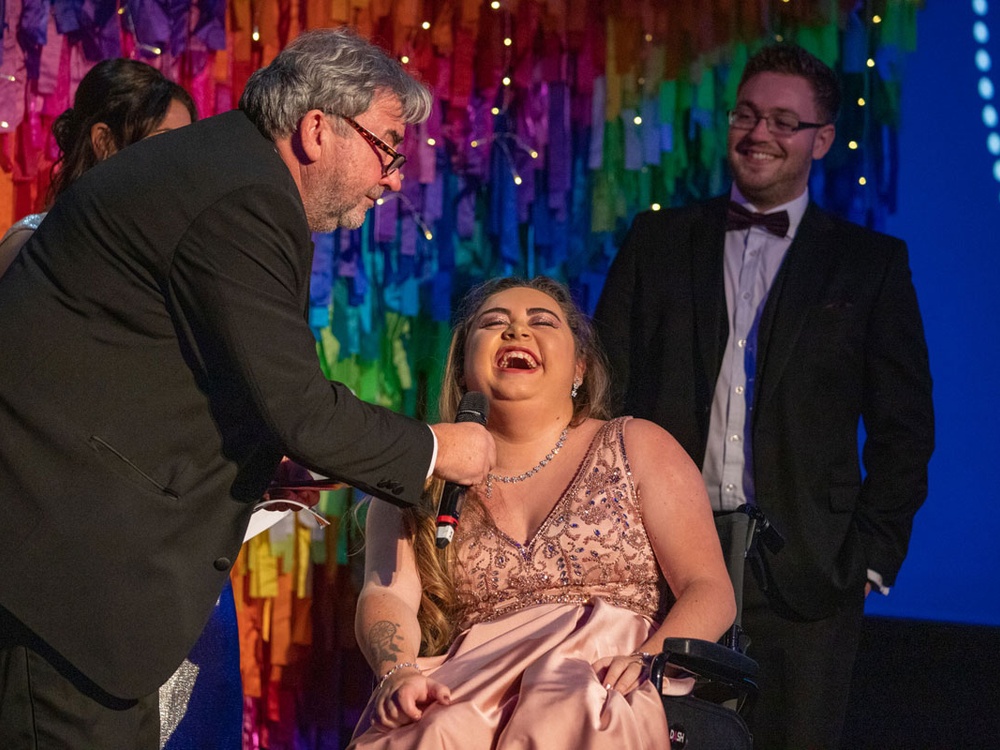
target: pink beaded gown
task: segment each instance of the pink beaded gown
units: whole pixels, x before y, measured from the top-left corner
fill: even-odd
[[[628,695],[606,690],[591,665],[602,657],[633,653],[657,628],[669,605],[670,595],[645,532],[623,442],[624,417],[601,426],[574,478],[532,539],[522,546],[498,529],[485,510],[468,508],[456,532],[458,590],[465,614],[460,634],[444,656],[419,659],[422,670],[451,689],[451,705],[431,705],[418,722],[387,731],[371,726],[370,704],[361,718],[350,748],[469,750],[484,748],[558,750],[669,748],[667,726],[660,698],[648,680]]]

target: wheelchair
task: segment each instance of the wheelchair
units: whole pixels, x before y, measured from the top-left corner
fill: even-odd
[[[659,692],[668,721],[671,750],[751,750],[753,745],[751,734],[743,717],[751,709],[757,694],[756,676],[758,671],[758,663],[744,654],[749,641],[741,626],[743,577],[747,558],[754,553],[756,543],[762,543],[776,553],[785,542],[756,506],[743,505],[734,511],[716,514],[715,520],[736,597],[737,613],[734,624],[718,643],[686,638],[666,638],[660,653],[655,656],[650,666],[650,679]],[[662,695],[663,678],[668,667],[696,677],[695,689],[689,694],[680,696]]]

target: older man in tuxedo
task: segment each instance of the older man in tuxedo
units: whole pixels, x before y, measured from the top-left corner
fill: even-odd
[[[396,151],[407,125],[428,117],[430,93],[382,51],[345,29],[306,33],[250,78],[239,109],[136,144],[89,170],[59,199],[0,283],[0,496],[0,748],[157,748],[160,733],[155,691],[187,654],[204,625],[240,547],[253,505],[264,494],[282,456],[397,504],[415,504],[430,473],[464,485],[483,480],[496,452],[487,431],[474,424],[428,426],[357,400],[346,387],[323,378],[305,315],[312,255],[311,231],[358,227],[384,190],[399,190],[402,156]]]

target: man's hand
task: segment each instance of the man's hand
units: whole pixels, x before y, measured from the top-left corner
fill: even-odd
[[[430,426],[437,438],[438,450],[433,475],[439,478],[459,485],[470,486],[484,482],[487,474],[496,463],[496,447],[493,437],[483,426],[470,422],[462,423],[441,423]]]

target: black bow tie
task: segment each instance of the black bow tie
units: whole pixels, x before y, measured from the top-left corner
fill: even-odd
[[[787,211],[782,211],[766,214],[752,212],[736,202],[730,201],[727,216],[727,230],[745,230],[755,225],[760,226],[776,236],[786,237],[790,223]]]

